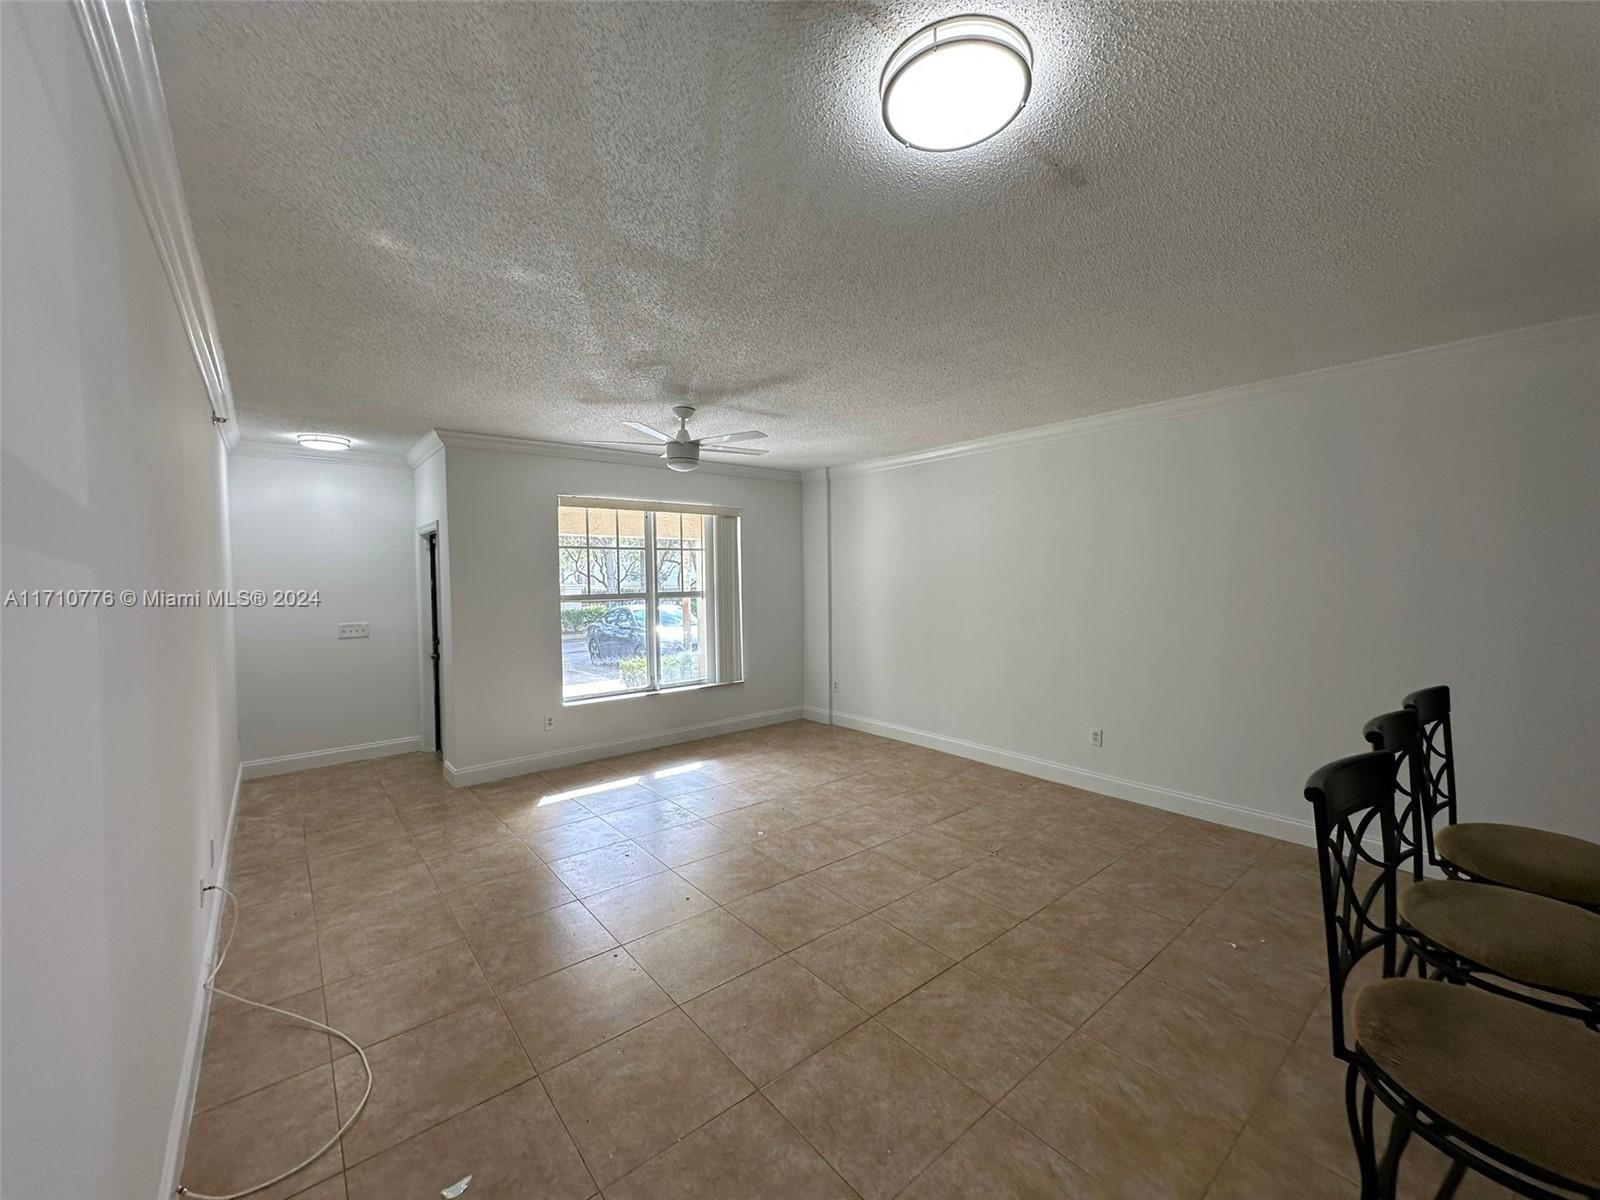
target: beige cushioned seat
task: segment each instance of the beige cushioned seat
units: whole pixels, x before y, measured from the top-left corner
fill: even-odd
[[[1600,844],[1562,834],[1507,824],[1474,822],[1442,826],[1434,835],[1438,857],[1481,879],[1571,903],[1600,906]]]
[[[1459,1128],[1518,1157],[1592,1189],[1600,1186],[1600,1036],[1578,1022],[1473,988],[1415,979],[1385,979],[1365,987],[1355,998],[1356,1044],[1391,1078],[1426,1107]]]
[[[1401,889],[1397,908],[1404,921],[1433,941],[1501,975],[1531,985],[1600,998],[1600,915],[1539,895],[1481,883],[1446,880],[1425,880]]]

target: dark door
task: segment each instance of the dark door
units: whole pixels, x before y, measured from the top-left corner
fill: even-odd
[[[433,685],[433,724],[436,755],[442,759],[442,713],[440,681],[441,646],[439,600],[437,531],[431,531],[425,535],[428,547],[430,586],[431,634],[431,654]]]

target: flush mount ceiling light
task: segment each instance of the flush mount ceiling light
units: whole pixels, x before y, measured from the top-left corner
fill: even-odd
[[[1006,127],[1022,109],[1030,94],[1033,59],[1030,43],[1017,27],[992,16],[968,15],[948,18],[923,28],[901,44],[888,61],[879,84],[883,119],[891,135],[912,148],[941,152],[966,148],[986,140]]]
[[[300,433],[295,435],[298,444],[305,448],[324,451],[346,451],[350,449],[352,442],[350,438],[337,435],[321,433]]]

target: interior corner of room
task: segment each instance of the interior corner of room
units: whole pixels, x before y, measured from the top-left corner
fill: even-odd
[[[373,1200],[398,1194],[480,1196],[833,1196],[1166,1195],[1194,1200],[1382,1194],[1406,1160],[1414,1194],[1475,1196],[1582,1197],[1600,1182],[1533,1139],[1510,1158],[1426,1122],[1358,1045],[1329,898],[1375,873],[1538,897],[1592,944],[1595,898],[1471,868],[1392,822],[1396,778],[1428,796],[1442,828],[1509,827],[1568,848],[1600,842],[1600,269],[1593,142],[1600,127],[1600,5],[1019,6],[1005,17],[851,6],[224,4],[0,3],[3,38],[3,1048],[1,1191],[20,1200],[149,1200],[270,1179],[272,1200]],[[918,77],[982,49],[997,57],[984,129],[917,108]],[[1393,916],[1383,972],[1481,984],[1460,954]],[[1346,1120],[1343,1064],[1399,1116],[1389,1150]],[[1594,1038],[1600,999],[1556,984],[1559,1034]],[[284,1044],[256,1000],[321,1040]],[[1442,719],[1405,701],[1445,684]]]

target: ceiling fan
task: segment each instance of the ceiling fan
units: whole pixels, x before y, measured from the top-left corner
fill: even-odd
[[[722,454],[756,455],[767,454],[767,450],[730,445],[732,443],[763,439],[768,435],[760,431],[746,431],[703,438],[690,438],[686,423],[696,410],[693,405],[677,405],[672,408],[673,415],[678,419],[679,427],[675,437],[642,423],[627,420],[624,424],[654,440],[654,442],[630,442],[586,441],[585,445],[630,449],[653,448],[660,443],[663,452],[658,456],[665,460],[669,469],[681,472],[693,471],[699,465],[701,449]]]

